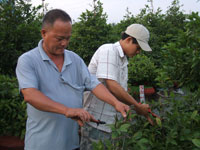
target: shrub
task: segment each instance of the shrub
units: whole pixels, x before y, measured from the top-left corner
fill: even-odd
[[[198,150],[200,147],[200,111],[199,113],[200,103],[199,98],[196,98],[190,95],[189,95],[183,99],[177,98],[172,93],[170,99],[156,102],[152,102],[152,106],[154,112],[160,112],[161,119],[157,118],[156,119],[152,118],[155,124],[154,126],[150,125],[144,117],[137,115],[133,113],[129,115],[127,121],[121,120],[116,120],[115,124],[111,125],[112,131],[112,140],[107,141],[105,145],[100,141],[99,143],[94,143],[94,149],[97,150],[109,149],[110,150],[122,150],[120,149],[129,150],[164,150],[162,149],[171,150]],[[132,119],[132,121],[129,120]]]
[[[179,31],[175,37],[173,38],[174,42],[170,42],[165,45],[162,53],[163,55],[162,60],[163,58],[162,65],[163,71],[165,71],[167,75],[171,78],[172,81],[177,81],[182,85],[184,85],[190,87],[190,89],[194,91],[198,89],[200,82],[199,76],[200,76],[199,66],[200,64],[200,35],[200,28],[199,30],[200,22],[200,17],[197,13],[193,13],[189,15],[188,14],[188,19],[185,26],[185,31]]]
[[[17,83],[17,82],[16,78],[12,77],[13,78],[4,75],[0,75],[0,120],[0,135],[8,135],[17,136],[23,139],[25,134],[25,130],[26,116],[26,105],[24,101],[23,102],[21,97],[20,99]]]
[[[147,56],[140,54],[142,55],[137,55],[130,59],[129,60],[128,71],[129,81],[128,79],[129,84],[134,85],[144,85],[155,86],[156,71],[156,67],[152,61]]]

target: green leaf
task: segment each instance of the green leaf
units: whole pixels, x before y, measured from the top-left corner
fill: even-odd
[[[144,124],[144,128],[146,128],[149,124],[149,122],[147,122]]]
[[[156,118],[156,122],[159,127],[162,127],[162,124],[160,118]]]
[[[112,132],[112,139],[114,139],[118,137],[118,133],[116,132]]]
[[[127,132],[127,131],[130,126],[130,124],[124,124],[120,126],[119,131],[123,132]]]
[[[139,140],[139,143],[143,144],[147,144],[148,143],[148,139],[144,138],[143,138]]]
[[[115,131],[116,130],[115,125],[116,124],[107,124],[106,126],[110,127],[112,131]]]
[[[136,132],[133,136],[133,138],[138,139],[140,139],[142,137],[142,133],[143,132],[140,131]]]
[[[144,138],[140,139],[138,142],[139,147],[140,145],[140,150],[147,150],[147,146],[149,146],[147,144],[149,143],[148,139]]]
[[[200,148],[200,139],[192,139],[193,144],[199,148]]]
[[[196,116],[198,112],[196,109],[192,114],[191,117],[191,119],[195,119]]]
[[[173,139],[172,140],[171,138],[170,143],[174,145],[178,145],[176,141]]]

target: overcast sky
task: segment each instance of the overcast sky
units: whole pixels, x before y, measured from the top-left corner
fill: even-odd
[[[121,19],[122,21],[123,17],[126,13],[126,9],[128,6],[129,11],[134,15],[135,15],[139,14],[141,9],[144,8],[147,3],[150,6],[151,3],[146,0],[99,0],[103,3],[103,8],[105,13],[106,12],[108,16],[108,23],[118,23]],[[81,13],[86,11],[86,9],[91,10],[92,10],[91,4],[92,5],[93,4],[93,0],[44,0],[44,2],[48,4],[48,9],[57,8],[65,10],[71,17],[73,20],[78,21],[78,16],[79,18]],[[196,12],[197,11],[198,11],[200,15],[200,1],[198,0],[180,0],[180,4],[183,5],[182,10],[183,10],[187,13],[189,13],[192,11]],[[163,13],[165,12],[172,2],[174,0],[153,0],[153,6],[155,11],[159,6],[163,11]],[[32,0],[31,3],[35,6],[42,4],[42,0]]]

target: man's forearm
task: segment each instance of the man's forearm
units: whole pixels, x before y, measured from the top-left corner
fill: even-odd
[[[122,85],[119,85],[116,81],[112,80],[106,80],[106,84],[108,88],[114,96],[122,102],[125,103],[129,105],[133,105],[137,107],[138,107],[139,104],[138,103],[128,92],[124,90],[125,89],[120,86]]]
[[[67,107],[62,104],[56,102],[52,100],[36,89],[34,88],[28,88],[26,89],[22,89],[21,91],[24,97],[24,99],[25,101],[33,106],[38,109],[42,111],[54,112],[55,113],[61,114],[65,114]]]
[[[85,110],[81,108],[70,108],[60,103],[56,102],[52,100],[36,89],[34,88],[29,88],[21,90],[24,96],[24,100],[36,108],[42,111],[44,111],[56,113],[65,115],[65,116],[74,120],[77,121],[80,126],[83,126],[85,121],[94,121],[96,122],[97,120]]]
[[[103,84],[100,84],[92,90],[93,94],[98,98],[111,105],[119,112],[121,113],[123,117],[126,117],[126,112],[127,114],[128,110],[130,110],[129,106],[124,104],[125,103],[122,103],[115,98]]]
[[[100,84],[96,86],[92,91],[93,94],[98,98],[109,104],[113,106],[115,106],[115,105],[117,101],[117,100],[109,91],[103,84]]]

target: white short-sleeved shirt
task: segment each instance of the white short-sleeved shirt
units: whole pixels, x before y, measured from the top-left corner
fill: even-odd
[[[105,44],[98,48],[98,49],[93,56],[89,65],[88,68],[91,74],[94,74],[105,86],[105,82],[104,79],[109,79],[117,81],[127,92],[128,69],[128,66],[127,68],[128,62],[127,57],[125,56],[121,46],[119,42],[114,43],[116,44]],[[120,114],[116,112],[116,111],[114,107],[102,101],[97,98],[90,92],[85,92],[84,95],[84,108],[92,114],[95,118],[106,122],[106,124],[113,124],[115,121],[115,116]],[[104,125],[100,125],[98,126],[94,123],[90,123],[88,124],[94,127],[107,132],[111,132],[111,130],[108,126]]]
[[[51,99],[68,107],[75,108],[82,108],[82,104],[83,94],[84,90],[91,90],[97,86],[100,82],[96,78],[95,76],[90,74],[86,66],[83,61],[79,56],[72,52],[67,50],[64,51],[64,62],[63,67],[61,73],[53,62],[48,56],[45,52],[42,47],[42,39],[36,48],[25,53],[19,58],[16,70],[18,80],[20,89],[27,88],[36,88]],[[77,122],[63,115],[50,112],[41,111],[37,109],[31,105],[27,103],[27,112],[28,116],[26,124],[25,146],[25,150],[70,150],[75,149],[79,147],[79,143],[78,126]]]

